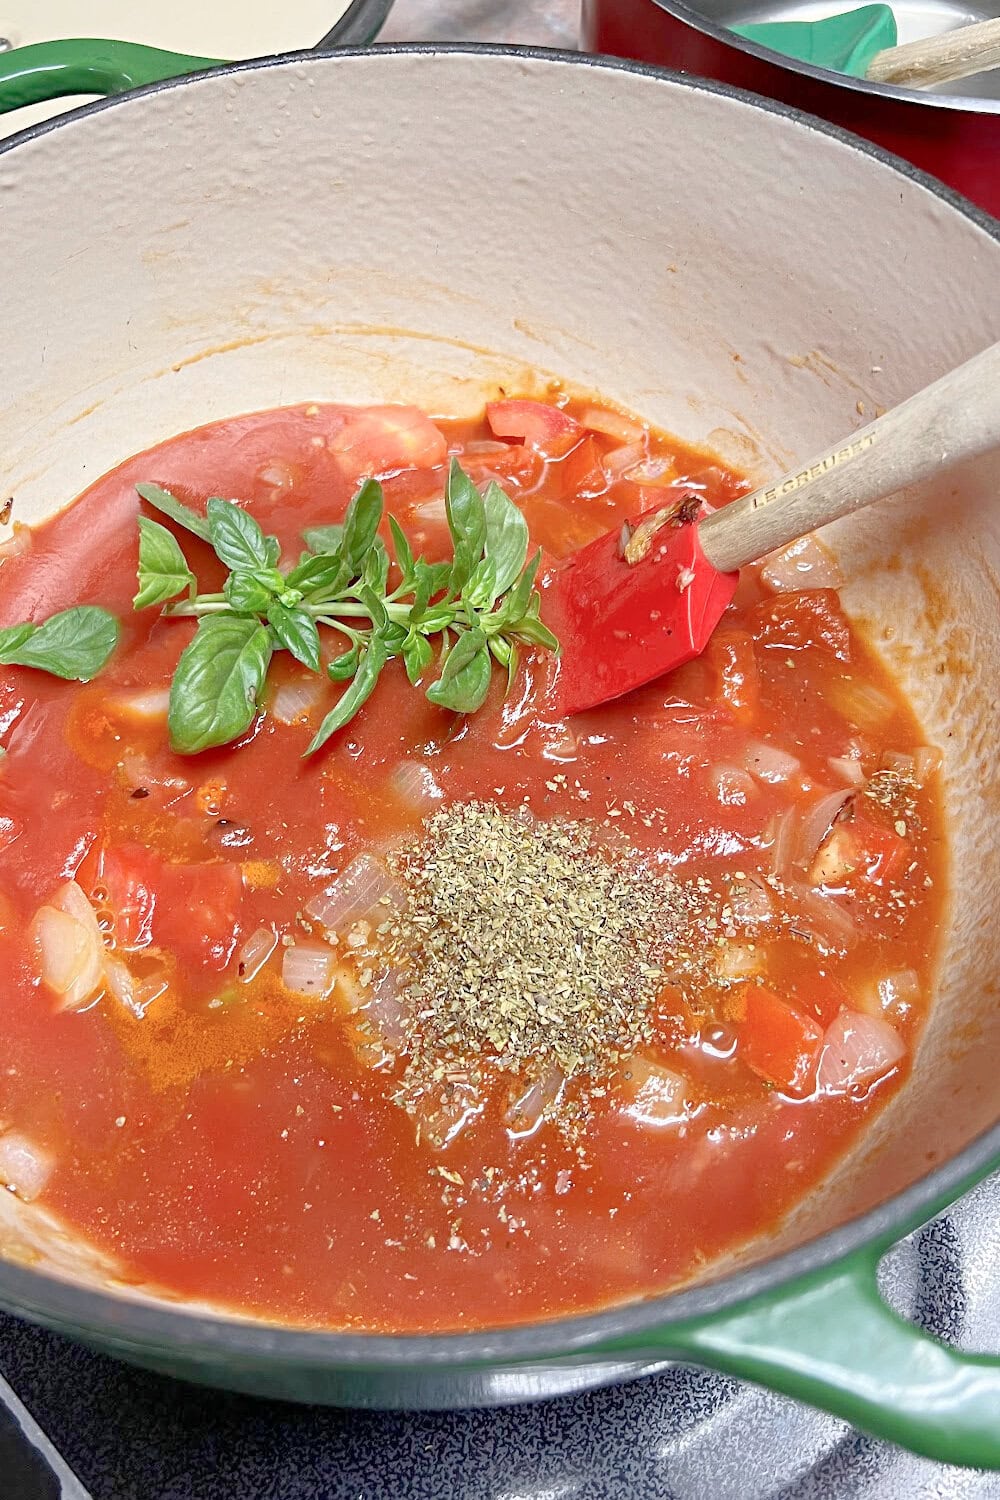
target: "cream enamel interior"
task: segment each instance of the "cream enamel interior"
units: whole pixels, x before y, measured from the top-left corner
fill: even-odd
[[[523,57],[387,55],[301,61],[195,81],[114,105],[0,154],[0,295],[4,348],[0,443],[3,495],[15,495],[15,518],[29,523],[57,510],[113,464],[165,436],[240,411],[309,399],[415,401],[442,412],[476,407],[499,386],[533,389],[551,375],[595,391],[763,475],[805,458],[1000,336],[1000,243],[925,189],[832,137],[732,98],[637,74]],[[994,731],[1000,675],[1000,455],[840,528],[832,538],[851,581],[846,600],[907,684],[931,741],[945,748],[954,845],[953,923],[943,962],[941,992],[910,1083],[830,1190],[806,1204],[787,1236],[798,1240],[916,1179],[995,1121],[1000,1060],[998,783]],[[8,1253],[45,1265],[48,1233],[35,1213],[32,1247],[23,1242],[29,1212],[3,1194],[0,1238]],[[105,1280],[106,1266],[80,1262],[76,1274]]]

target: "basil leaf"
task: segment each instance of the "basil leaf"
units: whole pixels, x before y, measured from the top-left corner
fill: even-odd
[[[402,654],[408,678],[412,685],[416,685],[432,661],[433,651],[429,641],[421,634],[410,632],[402,644]]]
[[[492,637],[489,642],[490,650],[495,659],[507,669],[507,695],[511,691],[517,672],[519,664],[519,655],[516,643],[503,637]]]
[[[429,601],[447,587],[451,574],[451,564],[447,562],[429,564],[423,559],[418,559],[414,564],[414,575],[415,581],[413,601],[410,611],[410,620],[414,625],[420,621],[428,607]]]
[[[354,572],[359,572],[375,539],[383,512],[383,494],[381,486],[377,481],[368,478],[361,486],[351,501],[345,516],[342,547],[346,559]]]
[[[519,639],[555,652],[559,652],[560,646],[558,639],[553,633],[540,619],[533,615],[528,615],[515,625],[511,627],[512,631]]]
[[[287,650],[301,663],[316,672],[320,671],[320,640],[317,627],[311,616],[300,608],[288,605],[279,600],[273,600],[267,609],[267,617],[278,643]]]
[[[273,568],[277,560],[275,539],[265,537],[257,521],[234,502],[212,496],[207,502],[207,516],[211,545],[222,562],[232,570],[253,571]]]
[[[315,555],[306,555],[285,581],[288,587],[297,588],[305,598],[321,594],[331,598],[339,593],[352,577],[352,570],[338,552]]]
[[[164,603],[184,592],[196,588],[196,582],[177,541],[169,529],[141,515],[138,519],[139,537],[138,591],[133,600],[133,607],[137,610]]]
[[[207,519],[180,501],[168,491],[155,484],[143,483],[135,486],[137,492],[142,499],[173,521],[205,541],[209,541],[209,528]]]
[[[492,674],[491,658],[488,643],[482,631],[476,627],[462,633],[447,657],[441,676],[427,691],[428,700],[438,705],[462,713],[471,713],[480,708],[488,693]]]
[[[385,645],[377,636],[373,636],[359,666],[353,681],[324,720],[305,754],[310,755],[320,748],[332,735],[351,720],[371,694],[388,657]]]
[[[387,591],[387,584],[390,562],[388,552],[380,537],[376,536],[366,557],[363,570],[363,582],[383,596]]]
[[[486,528],[485,556],[493,561],[496,571],[495,597],[504,594],[519,576],[526,562],[529,542],[528,528],[523,514],[497,483],[493,481],[488,486],[484,496]]]
[[[236,740],[249,729],[256,715],[273,649],[271,632],[256,619],[219,613],[201,619],[195,636],[182,655],[171,684],[168,717],[171,747],[180,754],[193,754]]]
[[[354,675],[360,661],[360,641],[356,641],[351,648],[331,661],[327,667],[327,673],[332,681],[344,681]]]
[[[541,561],[541,552],[537,551],[503,601],[500,612],[504,623],[520,621],[527,611],[530,603],[534,583]]]
[[[447,516],[453,542],[454,554],[450,575],[450,588],[457,593],[462,589],[482,555],[487,533],[485,510],[482,497],[476,487],[460,467],[456,459],[452,459],[447,480],[445,498]]]
[[[0,631],[0,664],[28,667],[66,680],[89,681],[102,670],[117,645],[120,635],[120,624],[109,612],[96,606],[77,606],[55,614],[41,625],[19,624]]]
[[[230,607],[234,613],[244,615],[255,615],[265,613],[273,597],[271,590],[253,573],[240,570],[228,574],[223,591]]]
[[[10,653],[14,652],[27,640],[34,634],[36,627],[28,622],[0,629],[0,662],[7,664],[15,664],[9,661]]]
[[[344,526],[340,524],[332,524],[308,529],[302,534],[306,544],[312,553],[330,555],[341,552],[344,532]]]
[[[378,631],[379,638],[383,641],[387,649],[387,653],[390,658],[399,654],[408,636],[408,631],[406,626],[398,622],[390,620],[386,626]]]
[[[493,559],[484,556],[475,567],[462,592],[463,602],[472,610],[491,609],[497,596],[496,579],[496,567]]]
[[[376,631],[383,631],[388,627],[390,620],[382,599],[366,584],[362,584],[358,591],[358,598],[368,611],[371,618],[372,624]]]
[[[456,612],[454,605],[446,603],[430,606],[421,621],[420,628],[426,634],[431,634],[450,627],[455,618]]]
[[[414,558],[408,539],[394,516],[389,515],[388,522],[392,537],[396,564],[402,576],[403,582],[407,582],[414,577]]]

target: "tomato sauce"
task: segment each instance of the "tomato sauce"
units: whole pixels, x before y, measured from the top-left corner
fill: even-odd
[[[123,1279],[285,1323],[400,1332],[493,1326],[585,1311],[670,1288],[774,1226],[823,1179],[904,1078],[925,1012],[942,917],[944,841],[931,752],[905,702],[840,610],[834,565],[814,542],[747,574],[705,657],[621,701],[556,724],[538,714],[536,688],[550,667],[542,653],[526,656],[509,696],[499,670],[484,708],[464,718],[432,705],[393,660],[361,713],[310,760],[302,753],[338,689],[328,684],[303,723],[282,724],[271,711],[277,691],[309,676],[285,653],[274,658],[264,711],[238,745],[185,758],[168,749],[163,696],[194,622],[134,611],[139,481],[156,482],[199,510],[209,494],[237,497],[294,559],[305,528],[338,521],[363,475],[381,475],[387,508],[428,559],[451,555],[443,501],[446,449],[479,484],[495,477],[524,511],[533,541],[554,561],[666,497],[698,494],[715,507],[747,489],[741,477],[600,405],[561,400],[569,428],[543,404],[495,421],[461,422],[321,405],[246,415],[174,438],[104,477],[3,563],[0,626],[93,602],[123,619],[122,641],[105,672],[85,686],[0,667],[0,1025],[0,1176],[11,1135],[36,1150],[42,1173],[31,1195],[119,1260]],[[515,1132],[506,1108],[510,1081],[497,1080],[483,1110],[439,1146],[393,1100],[393,1065],[372,1068],[335,999],[313,1000],[283,987],[280,961],[306,906],[361,854],[418,833],[426,812],[400,770],[426,765],[446,804],[477,799],[546,819],[591,820],[700,893],[703,960],[698,984],[665,989],[657,1038],[630,1067],[616,1069],[580,1129],[564,1130],[551,1110]],[[71,1011],[40,981],[36,915],[68,880],[83,890],[142,992],[141,1016],[108,990]],[[220,588],[222,570],[204,543],[176,532],[204,590]],[[265,928],[279,943],[247,983],[247,941]]]

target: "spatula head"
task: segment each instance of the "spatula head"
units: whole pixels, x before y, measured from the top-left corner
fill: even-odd
[[[602,536],[570,558],[549,576],[543,592],[542,615],[561,641],[559,668],[553,692],[559,713],[566,716],[617,698],[700,655],[734,594],[739,574],[720,574],[703,553],[688,501],[672,512],[661,509],[646,512],[633,527]]]

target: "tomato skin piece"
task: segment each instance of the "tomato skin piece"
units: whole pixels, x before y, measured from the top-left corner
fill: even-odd
[[[812,1089],[825,1033],[817,1023],[764,987],[748,986],[741,994],[743,1017],[738,1027],[738,1054],[746,1065],[763,1080],[789,1094],[801,1097]]]
[[[832,589],[812,589],[780,594],[758,605],[754,613],[759,624],[755,634],[763,647],[788,651],[823,648],[840,661],[850,661],[850,628],[842,610],[837,592]]]
[[[557,407],[528,400],[510,400],[486,404],[486,416],[492,431],[496,437],[520,442],[541,450],[550,457],[558,457],[568,452],[584,434],[584,430],[578,422]]]
[[[352,412],[338,432],[327,440],[329,450],[343,458],[355,477],[380,475],[411,468],[433,468],[445,463],[447,456],[447,441],[444,435],[419,408],[405,406],[365,407]]]

